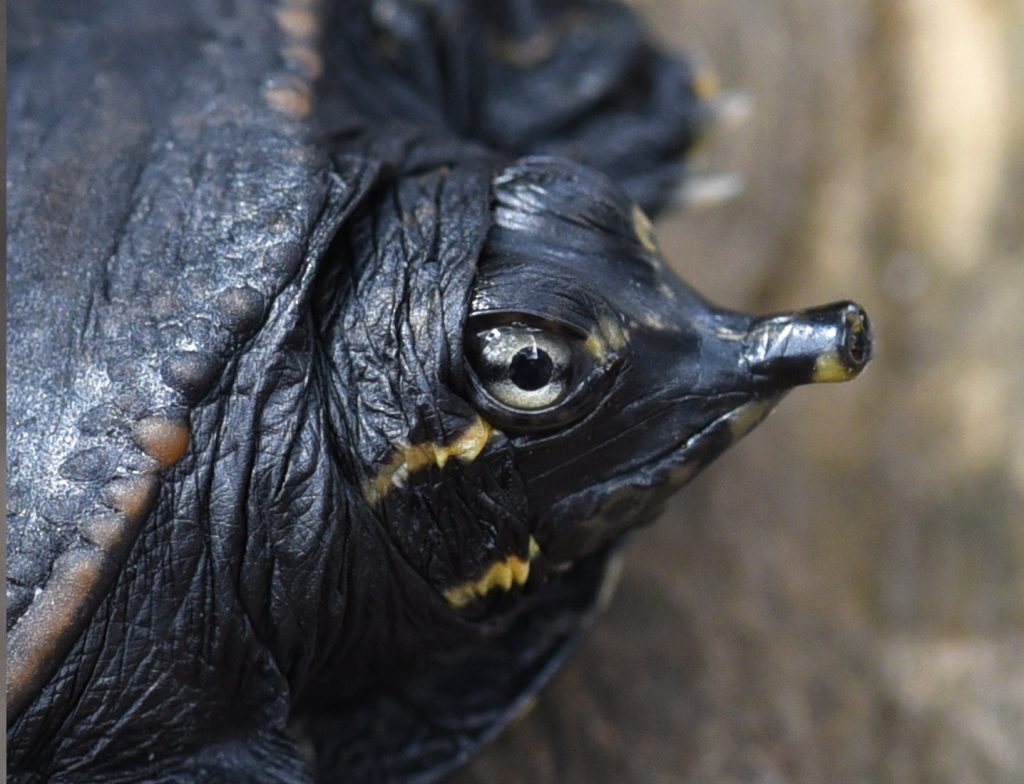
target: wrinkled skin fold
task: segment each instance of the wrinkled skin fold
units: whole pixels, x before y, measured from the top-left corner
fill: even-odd
[[[795,384],[852,378],[871,356],[868,321],[852,303],[758,320],[714,307],[671,274],[660,258],[648,219],[677,187],[684,154],[714,113],[696,69],[651,47],[632,11],[607,2],[342,2],[318,5],[133,2],[19,3],[10,13],[8,311],[8,764],[17,781],[430,781],[444,775],[505,726],[562,662],[592,617],[619,534],[652,519],[663,499],[748,430]]]

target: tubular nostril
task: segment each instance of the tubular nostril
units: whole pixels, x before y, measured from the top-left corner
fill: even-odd
[[[846,332],[843,344],[848,361],[855,367],[862,367],[870,358],[871,348],[870,325],[866,313],[859,306],[852,306],[846,316],[845,321]]]
[[[868,319],[862,308],[852,302],[841,302],[801,311],[766,317],[754,322],[746,338],[743,359],[755,382],[762,387],[785,388],[808,383],[841,382],[855,378],[870,360],[872,340]]]

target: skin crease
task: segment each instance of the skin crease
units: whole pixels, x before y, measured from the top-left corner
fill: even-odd
[[[440,777],[498,731],[552,674],[592,616],[613,542],[624,530],[649,520],[665,494],[741,436],[791,385],[810,381],[815,353],[850,347],[813,329],[797,357],[768,329],[757,373],[742,337],[760,321],[712,307],[666,270],[639,210],[663,203],[708,112],[688,67],[651,49],[631,11],[611,4],[500,4],[487,13],[472,3],[341,5],[298,18],[243,4],[234,15],[200,2],[171,9],[155,4],[20,10],[12,19],[11,388],[12,469],[8,596],[9,659],[43,663],[13,690],[19,704],[9,723],[9,760],[16,780],[348,781]],[[465,347],[493,323],[554,331],[580,360],[565,397],[546,411],[514,411],[495,403]],[[282,60],[309,74],[311,59],[280,54],[317,43],[320,82],[280,89]],[[91,566],[89,590],[60,582],[60,556]],[[507,42],[545,34],[560,44],[543,57]],[[452,602],[453,589],[483,581],[480,600]],[[495,564],[514,565],[523,579],[487,578]],[[578,91],[580,60],[596,63]],[[57,595],[65,598],[60,617],[44,610]]]

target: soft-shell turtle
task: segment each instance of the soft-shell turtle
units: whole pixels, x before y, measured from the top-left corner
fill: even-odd
[[[682,155],[712,113],[705,76],[649,46],[630,10],[605,2],[413,0],[313,3],[22,0],[10,7],[9,157],[7,678],[9,763],[16,780],[333,781],[430,780],[453,768],[502,727],[559,665],[593,610],[614,539],[655,515],[661,501],[761,419],[791,385],[852,378],[869,358],[867,319],[852,303],[758,319],[712,307],[673,275],[660,259],[645,211],[662,206],[678,180]]]

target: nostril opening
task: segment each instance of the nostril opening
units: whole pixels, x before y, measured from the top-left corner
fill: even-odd
[[[863,365],[869,359],[870,349],[870,333],[867,318],[862,310],[848,316],[845,345],[846,352],[850,360],[857,366]]]
[[[849,354],[852,360],[858,364],[864,361],[866,350],[865,341],[863,337],[855,334],[851,336],[849,343]]]

